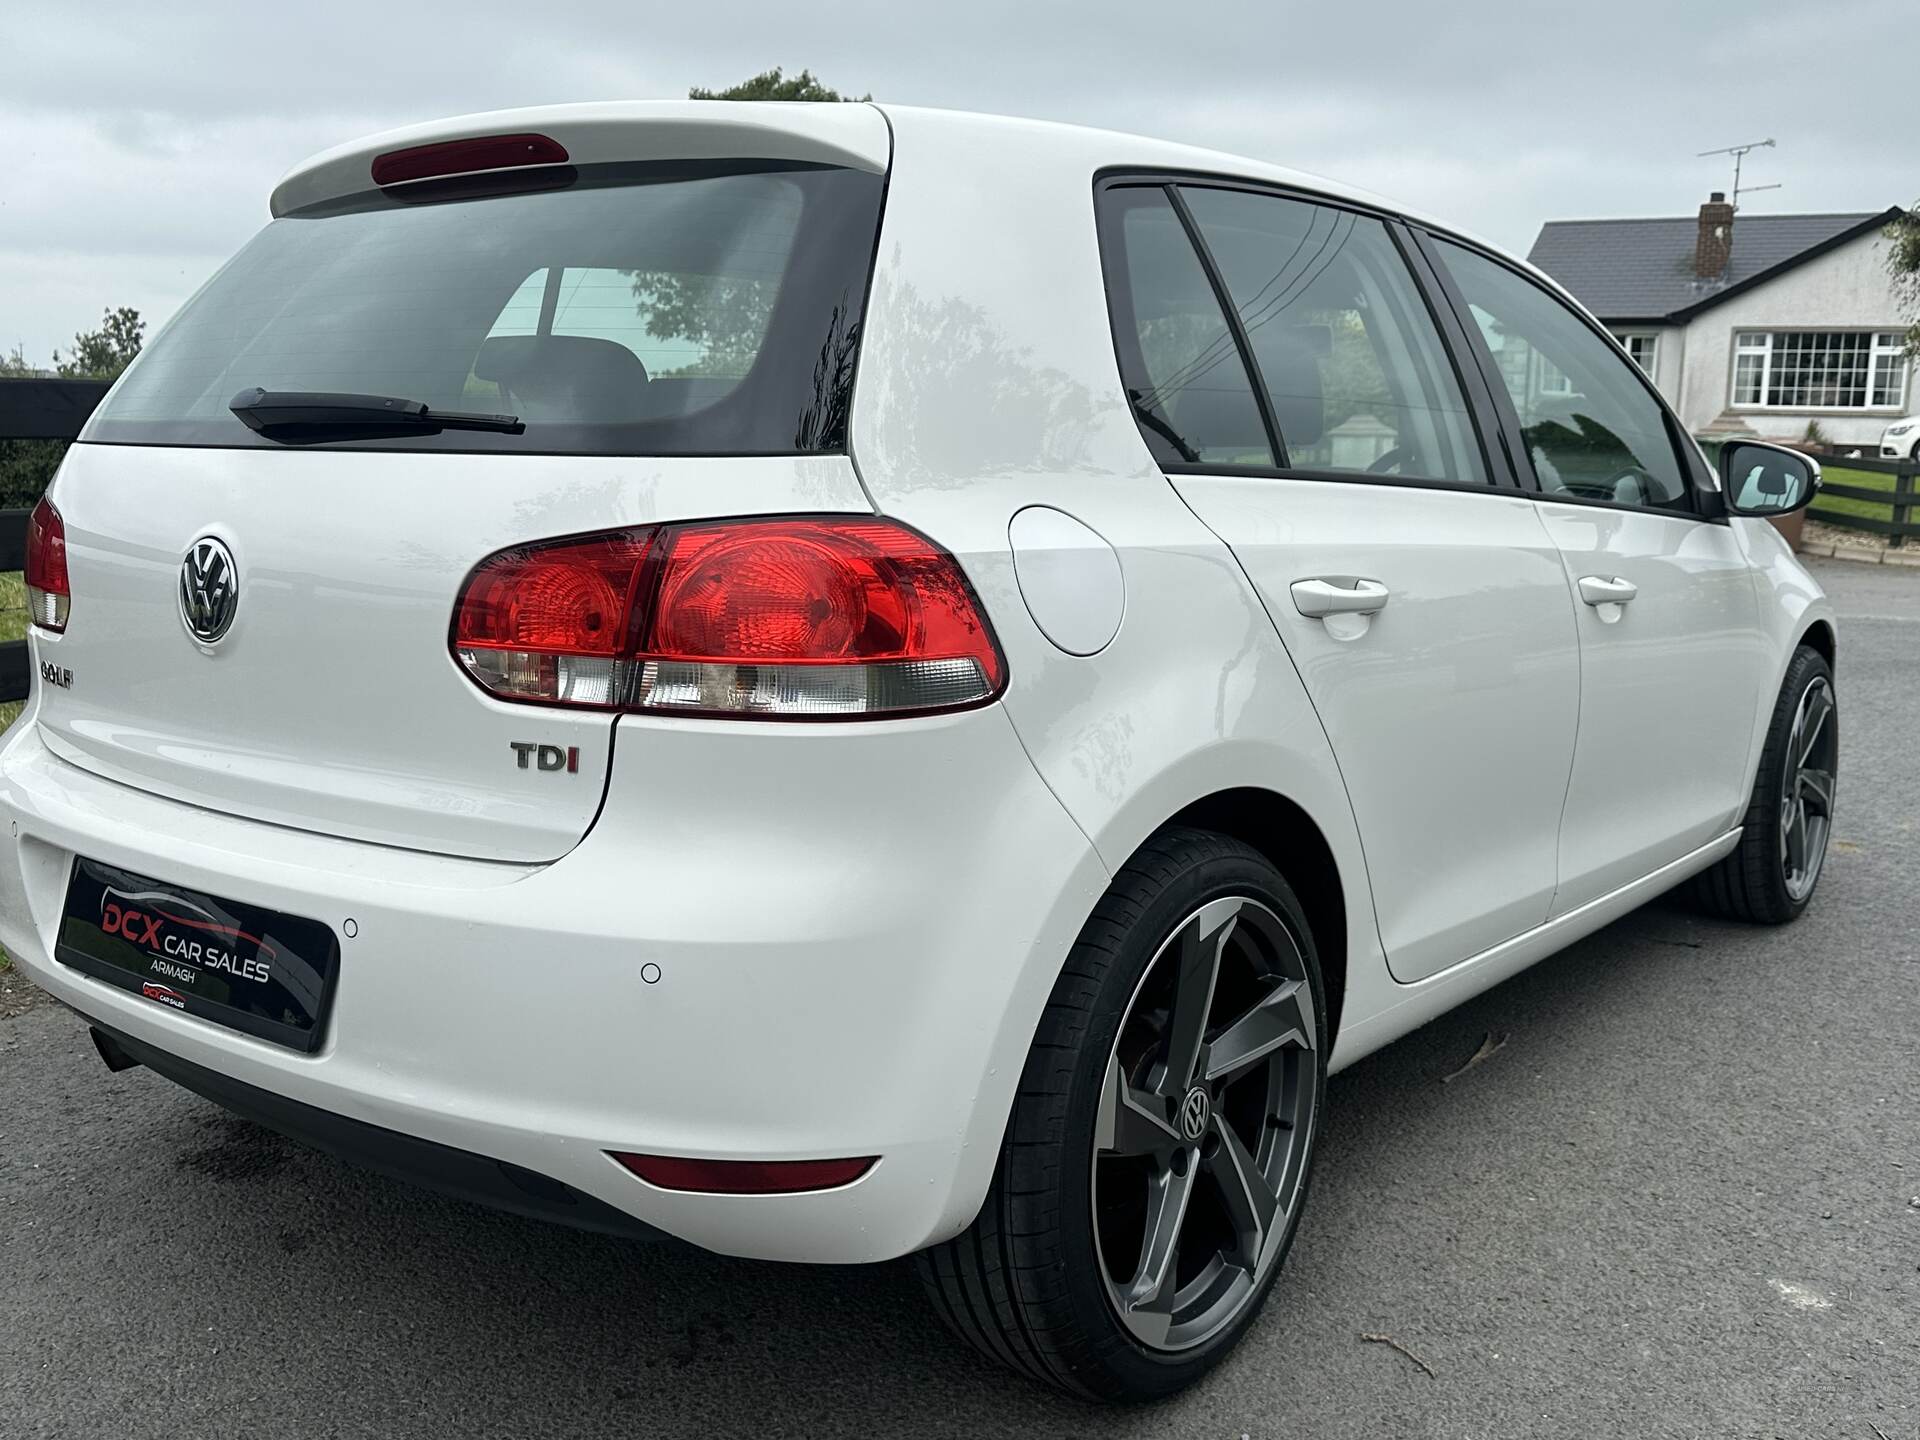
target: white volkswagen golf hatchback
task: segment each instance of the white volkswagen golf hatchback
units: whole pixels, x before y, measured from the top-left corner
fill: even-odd
[[[431,123],[323,153],[279,184],[269,225],[177,315],[106,398],[33,517],[27,565],[39,690],[0,752],[0,943],[86,1022],[110,1066],[145,1066],[269,1125],[393,1172],[517,1211],[754,1257],[849,1264],[912,1254],[952,1328],[1017,1371],[1095,1398],[1154,1397],[1204,1373],[1253,1322],[1299,1224],[1332,1072],[1682,881],[1721,914],[1782,923],[1809,903],[1832,824],[1837,737],[1830,607],[1764,518],[1810,499],[1818,471],[1793,452],[1733,443],[1711,465],[1604,329],[1537,272],[1376,198],[1260,163],[1122,135],[882,105],[572,105]]]

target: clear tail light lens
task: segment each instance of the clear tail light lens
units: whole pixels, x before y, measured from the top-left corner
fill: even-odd
[[[63,519],[56,508],[43,496],[29,515],[23,576],[27,592],[29,617],[33,624],[56,633],[65,631],[70,609],[70,590]]]
[[[873,518],[810,517],[722,521],[619,531],[518,547],[491,555],[470,575],[455,612],[454,655],[480,687],[503,699],[669,713],[777,718],[851,718],[960,708],[993,699],[1004,685],[1005,664],[973,591],[951,555],[904,525]]]

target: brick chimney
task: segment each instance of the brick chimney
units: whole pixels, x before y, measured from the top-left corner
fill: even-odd
[[[1712,192],[1709,201],[1699,209],[1694,271],[1697,280],[1708,281],[1724,279],[1731,250],[1734,207],[1727,203],[1724,192]]]

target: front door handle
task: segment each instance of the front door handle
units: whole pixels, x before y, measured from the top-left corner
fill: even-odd
[[[1336,614],[1376,614],[1386,606],[1391,594],[1385,585],[1365,579],[1354,580],[1350,586],[1325,579],[1296,580],[1290,588],[1295,607],[1300,614],[1309,618],[1321,618]]]
[[[1637,594],[1637,586],[1621,577],[1583,576],[1577,582],[1580,599],[1589,606],[1598,606],[1609,603],[1624,604],[1634,599]]]

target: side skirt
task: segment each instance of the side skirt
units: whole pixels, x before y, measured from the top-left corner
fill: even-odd
[[[1328,1065],[1331,1074],[1639,907],[1718,861],[1738,845],[1742,831],[1736,828],[1704,846],[1631,883],[1413,984],[1387,983],[1386,1003],[1363,1017],[1344,1022]],[[1349,1014],[1356,997],[1349,991]]]

